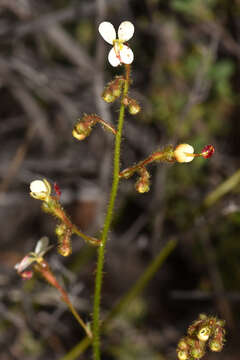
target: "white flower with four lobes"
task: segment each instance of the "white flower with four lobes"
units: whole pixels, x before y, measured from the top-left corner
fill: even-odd
[[[113,46],[109,53],[108,58],[109,61],[112,66],[115,67],[122,64],[122,63],[127,64],[132,64],[134,57],[133,51],[126,45],[123,44],[133,37],[134,31],[134,26],[130,21],[125,21],[120,24],[118,31],[118,40],[116,37],[116,32],[114,26],[109,22],[102,22],[99,26],[98,30],[104,40]]]

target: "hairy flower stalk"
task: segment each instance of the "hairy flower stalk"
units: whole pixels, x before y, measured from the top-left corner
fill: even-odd
[[[92,339],[92,333],[90,329],[84,322],[79,315],[75,309],[68,296],[66,292],[61,286],[51,271],[47,262],[43,259],[34,265],[34,270],[40,274],[49,284],[56,288],[61,295],[62,300],[66,303],[71,312],[75,318],[85,331],[88,337]]]
[[[150,176],[146,169],[146,166],[152,163],[157,162],[161,162],[174,163],[172,162],[186,163],[190,162],[196,157],[210,158],[213,154],[215,150],[212,145],[208,145],[204,147],[200,153],[194,153],[194,149],[191,145],[187,144],[179,144],[175,149],[171,146],[166,147],[161,151],[157,151],[153,153],[145,159],[132,166],[125,169],[119,173],[119,178],[129,179],[133,175],[137,172],[141,175],[135,186],[137,191],[140,193],[144,193],[149,191],[149,178]]]
[[[101,240],[101,245],[98,249],[98,256],[96,273],[95,284],[94,304],[93,313],[93,348],[94,360],[100,360],[100,311],[101,295],[103,275],[104,258],[106,243],[110,227],[112,220],[115,201],[117,193],[119,180],[120,158],[120,153],[122,134],[123,123],[124,121],[125,106],[122,102],[121,104],[118,121],[118,128],[115,140],[114,163],[113,175],[113,179],[109,203],[106,216],[105,221],[103,228]],[[127,96],[128,92],[130,77],[130,65],[125,65],[125,79],[122,97],[123,98]]]
[[[34,180],[30,185],[30,195],[34,198],[42,201],[42,208],[44,212],[49,213],[55,217],[60,220],[60,224],[56,226],[56,230],[55,230],[58,240],[59,245],[58,248],[59,252],[62,256],[66,256],[70,255],[72,250],[71,245],[71,235],[75,234],[84,239],[88,243],[92,245],[100,245],[100,240],[90,236],[86,235],[81,231],[73,224],[63,208],[60,203],[59,199],[61,193],[59,188],[56,183],[54,186],[56,192],[56,196],[51,195],[51,186],[49,182],[45,179],[42,180]]]
[[[38,241],[34,251],[27,254],[21,261],[21,262],[15,265],[15,268],[21,277],[26,280],[32,278],[33,274],[33,271],[38,273],[52,286],[57,289],[60,294],[62,299],[67,305],[73,315],[85,331],[88,337],[92,339],[92,334],[90,329],[84,322],[79,315],[75,309],[68,296],[66,292],[59,283],[54,275],[51,270],[47,262],[44,258],[45,253],[53,246],[49,246],[49,241],[47,237],[43,237]],[[28,268],[33,265],[33,270],[25,270]]]

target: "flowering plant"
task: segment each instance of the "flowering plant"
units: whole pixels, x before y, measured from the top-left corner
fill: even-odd
[[[58,242],[58,251],[63,256],[69,256],[72,252],[71,239],[74,234],[84,239],[88,244],[96,246],[98,250],[93,311],[93,317],[91,327],[85,324],[74,308],[66,292],[58,282],[43,256],[49,249],[48,239],[44,237],[37,244],[34,251],[28,254],[15,266],[19,274],[25,278],[31,278],[33,273],[26,270],[30,265],[34,265],[34,270],[41,274],[47,281],[59,291],[63,300],[85,331],[88,337],[88,341],[93,344],[93,360],[100,360],[101,354],[101,333],[106,323],[100,321],[101,294],[103,279],[106,245],[113,217],[115,204],[119,183],[122,179],[126,180],[137,174],[138,178],[135,185],[136,191],[142,195],[150,190],[150,173],[147,167],[153,163],[176,163],[180,164],[192,162],[196,157],[210,158],[215,150],[212,144],[205,146],[200,153],[195,153],[193,146],[187,143],[181,143],[176,146],[169,145],[155,151],[144,159],[122,170],[120,166],[120,159],[123,128],[126,110],[132,115],[136,115],[142,110],[137,100],[129,96],[129,91],[131,83],[131,65],[134,59],[133,51],[129,48],[127,41],[131,39],[134,33],[134,25],[129,21],[122,22],[118,29],[118,38],[111,22],[104,21],[98,27],[99,32],[105,41],[112,45],[107,59],[114,68],[122,64],[124,69],[123,73],[113,78],[103,90],[102,99],[109,104],[120,99],[120,107],[116,127],[109,123],[96,114],[83,114],[73,127],[72,134],[76,140],[81,141],[90,135],[96,124],[101,124],[105,130],[111,132],[114,140],[113,173],[113,177],[108,206],[100,238],[91,237],[85,234],[73,223],[60,203],[61,192],[57,184],[53,185],[56,193],[52,192],[52,187],[49,181],[45,179],[38,179],[31,182],[30,187],[30,194],[34,199],[42,201],[42,210],[58,219],[55,231]],[[219,334],[224,335],[223,324],[214,318],[202,318],[188,332],[188,340],[182,340],[178,347],[178,359],[185,360],[193,358],[199,359],[205,354],[205,344],[208,339],[219,339]],[[136,287],[134,294],[143,288],[148,278],[154,273],[161,262],[161,258],[157,258],[146,275],[140,279],[140,283]],[[217,344],[211,341],[211,350],[216,351]],[[170,248],[169,254],[174,249],[175,243]]]

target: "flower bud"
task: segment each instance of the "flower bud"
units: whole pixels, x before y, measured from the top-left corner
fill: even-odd
[[[122,92],[122,88],[125,80],[124,79],[122,76],[116,76],[115,79],[108,83],[103,92],[102,97],[105,102],[110,103],[114,102],[120,96]]]
[[[150,189],[150,180],[149,182],[150,175],[146,169],[144,168],[142,168],[139,170],[140,176],[135,185],[136,190],[140,193],[144,193],[149,191]]]
[[[116,96],[113,95],[112,91],[108,88],[106,88],[103,93],[102,96],[103,100],[108,103],[111,103],[115,101],[116,100]]]
[[[84,140],[90,133],[92,129],[92,124],[88,122],[81,122],[81,119],[75,126],[72,132],[73,137],[74,137],[78,140]]]
[[[215,150],[214,146],[212,145],[207,145],[202,149],[201,154],[204,158],[209,158],[214,154]]]
[[[178,345],[178,349],[183,350],[187,350],[189,347],[187,342],[185,338],[183,338],[179,341]]]
[[[193,154],[194,154],[194,149],[191,145],[187,144],[181,144],[177,146],[174,151],[174,155],[177,162],[184,163],[190,162],[194,159],[194,155],[190,155]]]
[[[66,229],[66,225],[63,223],[58,225],[57,224],[55,231],[56,235],[59,237],[63,235],[65,233]]]
[[[206,320],[208,318],[206,314],[199,314],[199,319],[202,320]]]
[[[131,99],[130,104],[129,102],[128,110],[131,115],[137,115],[141,110],[141,108],[137,101],[133,99]]]
[[[113,80],[109,85],[110,90],[111,88],[112,94],[115,98],[121,97],[120,96],[122,92],[122,89],[124,82],[125,81],[123,77],[119,76],[116,76],[115,80]]]
[[[65,257],[70,255],[72,253],[71,240],[71,235],[72,233],[70,229],[66,229],[62,236],[60,236],[58,237],[59,243],[58,250],[59,254]]]
[[[22,271],[24,272],[20,273],[20,277],[21,276],[23,280],[30,280],[33,276],[33,271],[31,270],[25,270],[27,271]]]
[[[46,201],[49,196],[51,193],[51,187],[49,183],[46,179],[42,179],[44,180],[35,180],[30,183],[30,195],[34,198],[39,200]]]
[[[199,330],[199,331],[197,335],[198,339],[201,341],[206,342],[208,340],[211,333],[211,329],[207,326],[203,327]]]
[[[184,350],[177,350],[177,355],[179,360],[187,360],[188,358],[188,352]]]
[[[211,351],[216,352],[220,352],[222,350],[223,346],[223,342],[222,342],[218,340],[213,338],[213,339],[209,341],[209,347]]]
[[[205,352],[204,346],[199,345],[201,346],[196,345],[198,346],[192,348],[190,351],[190,355],[195,359],[200,359],[204,356]]]
[[[148,192],[150,189],[149,184],[142,181],[141,178],[136,182],[135,187],[137,191],[137,192],[142,193]]]

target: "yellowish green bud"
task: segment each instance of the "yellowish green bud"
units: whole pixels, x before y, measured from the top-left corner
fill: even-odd
[[[116,100],[116,96],[114,96],[111,90],[107,88],[108,89],[105,89],[102,95],[103,100],[108,103],[111,103],[115,101]]]
[[[62,223],[62,224],[57,225],[55,231],[56,235],[59,237],[63,235],[66,231],[66,227],[65,224]]]
[[[202,327],[199,331],[197,335],[198,339],[201,341],[206,342],[209,338],[211,333],[211,329],[207,326],[203,327]]]
[[[189,347],[187,343],[185,338],[183,338],[179,341],[178,345],[178,349],[183,350],[187,350]]]
[[[201,347],[196,347],[191,349],[190,351],[190,355],[195,359],[200,359],[204,356],[205,352],[204,347],[199,346]]]
[[[179,360],[188,360],[188,352],[183,350],[179,350],[178,352],[177,350],[177,355]]]
[[[149,191],[150,189],[149,185],[148,183],[144,183],[144,182],[140,180],[139,182],[138,180],[135,186],[135,187],[137,191],[137,192],[141,193],[145,193]]]
[[[140,112],[141,108],[139,104],[134,100],[132,98],[132,100],[129,105],[128,108],[129,113],[132,115],[136,115]]]
[[[215,352],[219,352],[221,351],[223,347],[223,343],[219,341],[218,341],[215,339],[211,340],[209,343],[209,347],[211,351]]]
[[[95,125],[96,121],[96,116],[94,115],[89,115],[85,114],[81,119],[79,119],[77,123],[76,123],[72,132],[73,137],[74,137],[79,140],[83,140],[90,134],[92,130],[92,126]]]

